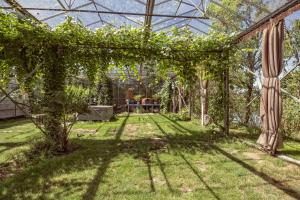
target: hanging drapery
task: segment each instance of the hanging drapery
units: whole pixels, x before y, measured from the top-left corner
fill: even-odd
[[[283,147],[283,143],[281,134],[278,131],[280,125],[282,114],[282,102],[280,88],[280,81],[278,77],[282,71],[283,65],[283,51],[284,29],[284,24],[283,19],[277,23],[272,23],[268,28],[263,31],[262,52],[262,62],[263,74],[264,78],[263,83],[262,93],[260,105],[260,114],[262,125],[262,132],[257,142],[266,150],[272,154],[276,153],[276,150]]]

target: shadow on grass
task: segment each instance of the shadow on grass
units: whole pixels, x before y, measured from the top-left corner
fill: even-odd
[[[300,197],[299,193],[289,188],[273,178],[262,172],[258,172],[255,168],[226,152],[215,145],[214,142],[224,140],[223,134],[215,134],[212,139],[212,131],[191,131],[177,122],[169,121],[174,129],[177,127],[180,131],[175,134],[168,134],[157,121],[151,117],[153,122],[164,135],[160,138],[144,138],[129,140],[120,140],[127,122],[128,116],[122,122],[118,130],[114,139],[100,140],[85,138],[75,138],[70,141],[81,145],[83,148],[71,154],[48,159],[25,169],[18,174],[0,183],[0,197],[7,200],[12,199],[23,199],[30,200],[38,198],[29,195],[30,194],[38,195],[39,199],[47,199],[46,193],[49,193],[49,188],[58,186],[63,188],[63,191],[54,194],[56,199],[65,198],[73,193],[75,188],[79,190],[87,186],[87,188],[82,196],[82,199],[95,199],[99,189],[104,182],[103,179],[111,163],[118,155],[125,154],[137,159],[142,160],[147,168],[149,180],[149,187],[151,192],[156,192],[155,184],[152,173],[151,152],[156,156],[157,164],[162,173],[169,191],[173,192],[172,184],[165,171],[165,166],[159,157],[159,152],[170,149],[179,155],[183,162],[199,180],[211,194],[216,199],[221,199],[211,187],[210,187],[201,174],[192,163],[186,158],[182,152],[193,154],[198,152],[213,153],[218,152],[251,172],[255,175],[261,177],[268,183],[283,191],[292,197],[296,198]],[[53,180],[54,176],[95,168],[97,169],[91,181],[85,181],[71,180],[58,182]]]
[[[229,153],[220,148],[215,145],[212,145],[212,147],[225,156],[231,160],[237,163],[241,166],[245,168],[251,172],[255,175],[261,178],[270,184],[274,186],[278,189],[282,191],[291,197],[296,199],[300,199],[300,194],[296,191],[290,188],[289,188],[281,182],[272,177],[271,177],[263,172],[257,170],[252,166],[239,159],[235,157]]]
[[[220,200],[220,199],[216,193],[213,190],[200,175],[197,169],[194,167],[192,165],[181,152],[177,150],[176,145],[171,143],[171,148],[175,150],[176,153],[180,155],[180,156],[191,170],[197,177],[200,181],[205,187],[212,195],[215,199]],[[154,123],[163,134],[170,137],[170,135],[165,131],[164,130],[153,118],[150,119],[152,119]],[[189,133],[189,130],[182,126],[178,124],[180,127],[181,128],[188,131]],[[175,123],[177,126],[177,123],[176,122],[172,122]],[[172,126],[175,128],[176,128],[176,126]],[[181,130],[178,131],[182,132]]]
[[[28,144],[28,142],[6,142],[4,143],[0,143],[0,147],[4,147],[4,149],[0,150],[0,154],[5,152],[6,151],[10,150],[14,148],[22,146],[26,144]]]
[[[284,138],[288,139],[288,140],[296,142],[300,144],[300,139],[289,136],[284,136]]]
[[[17,126],[23,125],[25,124],[29,124],[31,123],[30,120],[23,117],[18,117],[20,118],[14,118],[10,119],[0,120],[0,130],[3,129],[12,127]]]
[[[155,184],[152,173],[152,165],[150,157],[151,152],[165,151],[170,144],[177,147],[179,151],[183,150],[186,152],[194,153],[198,151],[209,151],[209,149],[197,144],[199,140],[197,135],[192,136],[186,135],[176,135],[167,137],[155,138],[145,138],[129,140],[120,140],[128,118],[125,118],[116,134],[115,139],[99,140],[84,138],[77,138],[71,139],[71,142],[81,145],[81,149],[71,154],[55,157],[50,159],[44,160],[37,164],[27,168],[14,176],[0,183],[0,196],[7,200],[12,199],[24,199],[29,200],[37,198],[27,194],[38,195],[38,199],[48,199],[47,194],[52,186],[53,181],[52,178],[61,174],[68,174],[84,170],[98,168],[93,178],[90,182],[82,181],[81,187],[87,186],[86,192],[82,195],[82,199],[95,199],[97,192],[110,165],[114,158],[121,154],[126,154],[132,157],[143,161],[148,170],[149,182],[150,191],[155,192]],[[61,185],[64,191],[59,193],[54,194],[57,199],[70,195],[73,191],[72,186],[72,182],[67,181]],[[75,180],[74,187],[78,187],[81,183]],[[160,162],[162,172],[163,171],[162,162]],[[168,180],[168,184],[171,190],[171,184]],[[50,184],[50,186],[45,186],[45,184]]]
[[[300,193],[288,187],[279,181],[272,177],[262,172],[258,171],[252,166],[241,160],[235,157],[231,154],[225,151],[219,147],[214,144],[210,143],[208,143],[209,147],[213,149],[222,154],[231,160],[237,163],[241,166],[250,171],[250,172],[266,181],[268,183],[287,194],[289,196],[296,199],[300,199]],[[189,162],[180,151],[179,154],[195,174],[201,181],[216,199],[220,199],[212,189],[206,184],[198,173],[197,171]],[[156,121],[152,118],[153,121],[163,134],[167,134]],[[193,134],[193,132],[191,132],[186,128],[182,126],[170,119],[174,124],[178,125],[183,129]],[[176,128],[176,125],[172,127]]]
[[[297,157],[297,158],[300,157],[300,150],[281,150],[277,152],[280,154],[287,155]]]
[[[158,154],[159,153],[155,152],[156,159],[158,163],[160,170],[162,173],[164,178],[169,191],[173,193],[174,191],[174,189],[173,189],[169,180],[166,174],[165,170],[165,166],[160,159]]]
[[[111,151],[109,155],[102,158],[102,163],[98,169],[97,170],[96,174],[93,179],[88,185],[88,188],[86,192],[83,196],[83,199],[94,199],[96,195],[98,188],[113,158],[117,156],[120,153],[117,151]],[[127,115],[121,124],[119,129],[116,134],[115,138],[115,142],[119,142],[121,138],[123,132],[127,121],[129,117]],[[116,148],[117,150],[117,143],[113,143],[113,144],[112,148]]]

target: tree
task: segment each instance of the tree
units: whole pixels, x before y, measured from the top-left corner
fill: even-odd
[[[300,91],[299,87],[300,77],[299,61],[300,39],[300,20],[298,19],[293,22],[290,30],[286,30],[286,34],[285,49],[285,58],[287,66],[292,66],[288,70],[292,70],[282,81],[282,87],[292,95],[300,100]],[[286,134],[291,134],[296,133],[300,131],[299,120],[300,122],[300,109],[299,102],[297,102],[289,96],[283,95],[283,110],[284,108],[282,123],[282,128]]]
[[[233,78],[231,81],[232,86],[231,89],[231,93],[237,93],[244,96],[243,102],[239,101],[235,101],[236,99],[231,98],[231,110],[239,113],[233,113],[232,120],[238,116],[240,122],[249,125],[249,123],[253,114],[253,107],[258,110],[257,104],[255,105],[252,101],[255,91],[255,77],[252,73],[256,73],[260,68],[261,62],[261,57],[259,51],[259,37],[256,36],[238,45],[240,50],[236,52],[235,59],[231,62],[235,65],[231,74],[233,74]],[[245,4],[243,0],[221,0],[221,4],[213,3],[210,4],[209,11],[222,18],[222,20],[214,18],[211,28],[229,33],[234,32],[238,32],[248,27],[266,10],[263,2],[259,0],[252,1],[249,3]],[[239,106],[242,102],[244,108],[240,107],[235,110],[234,106]],[[235,97],[235,94],[230,95]]]

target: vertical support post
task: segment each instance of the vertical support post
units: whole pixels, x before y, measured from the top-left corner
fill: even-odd
[[[192,109],[193,111],[192,99],[191,90],[191,86],[189,86],[189,118],[192,119]]]
[[[15,108],[14,112],[15,116],[16,118],[17,116],[17,108],[16,104],[14,104]]]
[[[44,90],[45,92],[43,109],[46,115],[46,120],[44,125],[47,139],[50,145],[52,145],[55,151],[62,152],[68,152],[68,132],[66,132],[64,121],[64,94],[66,73],[66,69],[63,64],[62,60],[63,48],[59,46],[54,46],[48,50],[47,55],[48,60],[44,76],[43,78],[44,82]]]
[[[129,105],[129,101],[128,99],[127,106],[127,112],[129,116],[130,109]]]
[[[117,81],[117,111],[119,107],[119,78]]]
[[[223,97],[224,99],[224,133],[227,135],[229,135],[229,102],[229,67],[227,63],[224,67],[223,75],[224,85],[224,93],[223,91],[224,97]],[[229,59],[228,57],[225,59]]]

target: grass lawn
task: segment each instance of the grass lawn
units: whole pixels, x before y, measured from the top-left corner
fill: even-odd
[[[119,117],[116,121],[103,123],[89,122],[80,122],[74,126],[70,142],[81,145],[79,149],[67,155],[59,156],[19,165],[13,161],[17,155],[29,148],[29,143],[40,134],[29,121],[21,119],[0,122],[0,175],[6,174],[6,177],[0,176],[0,200],[19,199],[25,200],[38,199],[67,199],[71,200],[82,199],[140,200],[151,199],[238,199],[300,199],[300,167],[288,163],[265,154],[233,139],[223,137],[218,133],[208,129],[202,128],[194,121],[186,122],[176,122],[162,115],[139,115],[141,116]],[[294,150],[295,156],[299,156],[299,151]],[[14,163],[15,169],[11,165],[6,163]],[[296,143],[292,145],[300,145]]]

